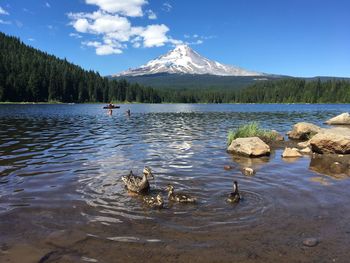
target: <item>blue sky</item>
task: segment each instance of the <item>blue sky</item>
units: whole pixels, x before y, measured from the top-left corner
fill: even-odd
[[[291,1],[271,0],[228,0],[206,1],[172,0],[15,0],[0,0],[0,31],[10,35],[18,36],[26,44],[68,60],[85,68],[98,71],[103,75],[115,73],[132,67],[136,67],[166,52],[179,42],[188,43],[201,54],[222,63],[240,66],[247,69],[269,73],[304,77],[315,76],[333,76],[350,77],[350,0],[295,0]]]

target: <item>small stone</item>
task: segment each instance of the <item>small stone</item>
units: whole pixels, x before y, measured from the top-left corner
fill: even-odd
[[[287,147],[282,154],[282,157],[285,158],[294,158],[303,156],[299,153],[298,149],[294,148],[289,148]]]
[[[242,173],[247,176],[251,176],[255,174],[256,172],[253,168],[247,167],[246,167],[242,169]]]
[[[311,153],[311,149],[308,147],[306,147],[298,151],[305,154],[310,154]]]
[[[224,168],[224,170],[228,170],[226,171],[233,169],[233,167],[229,165],[225,165]]]
[[[318,245],[319,241],[317,238],[306,238],[305,240],[304,238],[303,244],[304,246],[311,247],[316,247],[314,246]]]
[[[303,148],[309,147],[310,145],[310,141],[306,141],[304,142],[300,142],[296,145],[298,145],[298,147]]]

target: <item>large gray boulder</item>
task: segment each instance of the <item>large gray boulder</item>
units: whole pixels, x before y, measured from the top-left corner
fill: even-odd
[[[287,134],[289,138],[289,139],[302,140],[307,140],[314,135],[318,133],[321,129],[321,128],[316,125],[310,123],[302,122],[301,122],[294,125],[292,131],[289,131]]]
[[[238,138],[232,141],[227,150],[229,152],[238,154],[251,157],[256,157],[270,155],[270,147],[259,138],[257,137],[250,137],[246,138]]]
[[[331,125],[350,125],[350,114],[346,112],[347,113],[343,113],[326,121],[325,123]]]
[[[339,128],[327,129],[322,129],[322,131],[311,138],[310,143],[313,152],[321,153],[321,154],[325,153],[336,154],[350,154],[350,129],[338,127]]]

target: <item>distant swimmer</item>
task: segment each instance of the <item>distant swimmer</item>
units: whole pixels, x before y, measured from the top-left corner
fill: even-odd
[[[129,108],[126,112],[127,116],[130,117],[131,116],[131,112]]]

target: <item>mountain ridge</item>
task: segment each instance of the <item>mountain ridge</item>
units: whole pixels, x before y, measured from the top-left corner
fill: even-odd
[[[237,66],[226,65],[209,59],[199,54],[187,45],[179,45],[165,54],[158,57],[137,68],[129,69],[112,75],[112,77],[126,77],[150,75],[162,73],[175,74],[207,75],[222,76],[236,76],[240,77],[255,76],[267,76],[270,74],[247,70]]]

